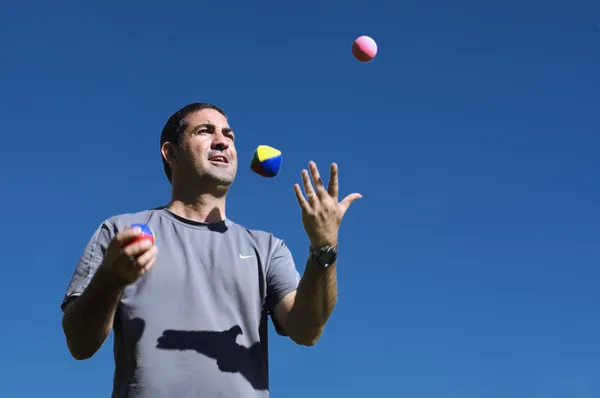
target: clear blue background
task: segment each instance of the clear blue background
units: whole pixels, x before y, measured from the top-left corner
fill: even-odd
[[[4,2],[0,11],[0,75],[2,154],[1,307],[0,397],[109,397],[112,379],[112,338],[92,360],[77,362],[69,356],[61,329],[60,302],[86,242],[102,220],[115,214],[138,211],[168,202],[170,191],[159,157],[159,132],[170,114],[188,102],[209,101],[224,107],[236,132],[242,165],[228,203],[228,217],[246,226],[270,231],[287,240],[302,272],[308,246],[292,187],[311,158],[326,172],[329,162],[339,162],[342,193],[361,192],[365,197],[351,207],[342,225],[338,306],[318,346],[302,348],[283,338],[271,339],[272,397],[593,398],[600,396],[600,155],[600,1],[349,1],[261,2],[137,1],[22,1]],[[285,157],[281,174],[271,181],[251,173],[247,166],[254,147],[265,143],[281,149]],[[364,65],[351,58],[351,41],[365,33],[378,41],[380,52],[374,61]]]

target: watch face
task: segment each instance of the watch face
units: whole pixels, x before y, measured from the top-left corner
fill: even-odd
[[[321,266],[327,267],[334,263],[337,257],[337,253],[336,253],[335,249],[331,248],[330,249],[326,249],[320,252],[318,256],[318,261]]]

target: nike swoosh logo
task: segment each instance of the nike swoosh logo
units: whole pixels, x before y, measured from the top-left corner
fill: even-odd
[[[244,256],[245,255],[239,254],[239,257],[242,259],[247,259],[255,256],[252,255]]]

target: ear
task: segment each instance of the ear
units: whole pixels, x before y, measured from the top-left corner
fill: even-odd
[[[175,146],[173,145],[169,142],[165,142],[161,147],[161,154],[163,158],[167,163],[167,164],[171,165],[175,160],[177,155]]]

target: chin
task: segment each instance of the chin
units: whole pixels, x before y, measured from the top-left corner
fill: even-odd
[[[198,177],[199,177],[198,183],[203,184],[213,184],[223,186],[228,186],[232,184],[235,179],[237,173],[237,169],[234,165],[230,164],[226,167],[217,167],[210,165],[195,169]]]
[[[233,174],[227,173],[228,174],[222,173],[210,173],[206,176],[208,177],[217,183],[221,185],[225,185],[228,186],[232,184],[235,179],[235,174],[231,175]]]

